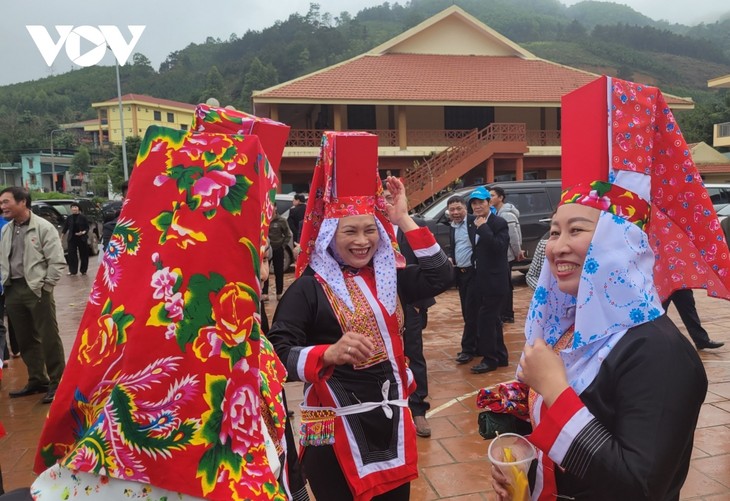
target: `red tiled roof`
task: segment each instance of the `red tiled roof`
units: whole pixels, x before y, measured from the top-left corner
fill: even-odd
[[[132,101],[164,106],[181,108],[191,110],[191,111],[195,109],[196,105],[165,99],[157,98],[150,96],[130,93],[130,94],[121,95],[123,103]],[[113,98],[108,100],[93,104],[114,104],[118,103],[118,98]]]
[[[303,99],[359,101],[415,101],[505,103],[559,103],[563,95],[594,80],[598,75],[537,59],[526,59],[515,57],[440,55],[390,53],[381,55],[366,55],[254,95],[254,100],[298,100]],[[668,103],[690,103],[667,96]]]

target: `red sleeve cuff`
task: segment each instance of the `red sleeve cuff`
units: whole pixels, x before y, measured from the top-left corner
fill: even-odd
[[[415,251],[428,249],[433,246],[437,245],[435,238],[431,232],[427,227],[420,227],[404,233],[411,248]]]
[[[540,414],[540,422],[529,437],[530,442],[543,451],[546,452],[550,451],[564,427],[572,417],[585,406],[573,389],[568,386],[548,409],[543,403]]]
[[[325,367],[324,362],[324,354],[330,345],[317,345],[307,348],[302,351],[301,355],[303,359],[303,363],[298,367],[299,378],[304,381],[315,383],[319,381],[328,379],[333,374],[334,366]]]

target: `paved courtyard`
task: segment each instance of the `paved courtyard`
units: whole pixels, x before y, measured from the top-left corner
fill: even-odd
[[[424,335],[425,354],[428,364],[431,408],[429,419],[433,431],[431,439],[418,438],[420,476],[413,484],[411,499],[415,501],[450,500],[470,501],[496,499],[490,487],[489,466],[485,455],[489,444],[478,435],[475,396],[479,388],[512,378],[514,374],[514,366],[523,344],[522,326],[531,292],[520,275],[515,274],[515,304],[517,324],[506,324],[505,337],[510,353],[510,366],[484,375],[470,374],[469,365],[459,366],[452,362],[459,347],[462,324],[457,291],[450,290],[437,298],[438,304],[430,310],[428,327]],[[700,352],[710,383],[697,428],[692,463],[682,494],[684,500],[730,500],[730,303],[710,299],[698,290],[696,297],[701,318],[711,337],[727,343],[724,348]],[[38,438],[48,407],[40,403],[41,395],[9,400],[7,391],[24,386],[27,376],[25,366],[20,359],[13,359],[4,371],[0,395],[0,418],[8,433],[0,442],[0,458],[6,490],[29,485],[33,480],[32,465]],[[71,349],[97,266],[97,258],[91,258],[89,276],[63,277],[55,293],[59,322],[67,355]],[[292,383],[286,392],[294,409],[300,401],[301,385]],[[273,295],[267,307],[270,318],[276,305]],[[679,324],[678,316],[672,307],[669,314]],[[287,283],[293,276],[288,273]]]

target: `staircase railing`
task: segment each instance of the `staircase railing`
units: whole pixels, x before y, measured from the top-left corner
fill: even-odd
[[[432,184],[432,193],[444,187],[433,186],[434,180],[446,174],[450,168],[471,154],[493,141],[510,142],[526,142],[526,123],[493,123],[480,130],[475,129],[465,136],[463,140],[435,155],[424,162],[407,170],[403,180],[408,193],[414,193]]]

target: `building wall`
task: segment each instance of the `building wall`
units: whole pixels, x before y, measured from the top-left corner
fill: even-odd
[[[540,108],[508,107],[497,107],[495,110],[495,123],[525,123],[528,130],[540,130]]]
[[[408,106],[406,111],[407,123],[407,127],[410,129],[422,129],[426,130],[433,129],[444,129],[444,108],[440,106]]]
[[[153,104],[133,104],[123,103],[123,116],[125,137],[142,136],[150,125],[157,125],[184,130],[190,127],[193,119],[193,110],[185,110]],[[103,106],[107,111],[109,130],[109,141],[115,144],[121,144],[120,117],[118,105]]]

